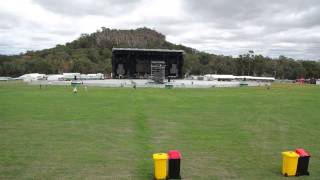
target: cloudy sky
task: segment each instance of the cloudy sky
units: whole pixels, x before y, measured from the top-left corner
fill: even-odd
[[[235,56],[253,50],[257,53],[273,57],[283,55],[299,59],[320,59],[320,0],[314,0],[0,0],[0,54],[14,54],[31,50],[36,50],[53,47],[57,44],[63,44],[79,37],[81,33],[91,33],[102,27],[126,29],[141,27],[148,27],[156,30],[166,35],[168,41],[178,44],[183,44],[201,50],[217,54],[231,55]]]

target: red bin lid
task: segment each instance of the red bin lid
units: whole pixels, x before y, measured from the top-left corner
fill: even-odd
[[[169,159],[181,159],[181,153],[179,151],[175,150],[170,150],[168,153]]]
[[[296,153],[300,155],[299,156],[305,157],[306,156],[310,156],[309,153],[307,153],[304,149],[300,148],[298,148],[297,150],[296,148]]]

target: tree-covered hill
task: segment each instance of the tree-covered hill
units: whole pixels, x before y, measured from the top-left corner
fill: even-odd
[[[228,56],[210,54],[198,51],[189,47],[174,44],[167,41],[164,35],[154,30],[146,28],[140,28],[133,30],[125,30],[109,29],[104,27],[94,33],[90,34],[83,34],[77,39],[64,45],[58,45],[53,48],[36,51],[29,51],[20,55],[8,56],[4,55],[0,56],[0,76],[18,76],[23,74],[36,72],[50,74],[69,72],[94,73],[99,72],[110,74],[111,70],[111,51],[113,47],[149,48],[170,49],[181,49],[186,52],[185,57],[184,74],[205,74],[209,73],[243,75],[270,76],[286,79],[295,79],[304,76],[307,78],[320,78],[320,63],[313,61],[298,61],[283,56],[273,59],[259,55],[252,56],[248,53],[235,58]]]
[[[82,34],[80,38],[70,43],[67,43],[66,46],[73,49],[84,48],[106,48],[111,49],[114,47],[142,48],[154,48],[165,49],[163,48],[172,49],[176,48],[182,49],[188,52],[194,51],[193,49],[183,46],[179,46],[171,43],[167,41],[164,35],[154,30],[146,28],[139,28],[135,30],[124,30],[110,29],[102,27],[102,29],[94,33],[90,34]]]

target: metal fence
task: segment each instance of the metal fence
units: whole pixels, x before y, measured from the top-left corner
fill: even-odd
[[[180,88],[219,88],[247,86],[253,87],[254,86],[270,86],[271,84],[270,82],[266,82],[244,81],[246,82],[238,81],[214,81],[192,80],[173,80],[170,82],[166,82],[163,84],[157,84],[150,80],[142,79],[108,79],[106,80],[88,80],[78,81],[79,84],[87,86],[108,87],[121,87],[130,88],[134,87],[147,88],[163,88],[167,87]],[[32,81],[28,84],[35,85],[58,85],[71,86],[71,81]]]

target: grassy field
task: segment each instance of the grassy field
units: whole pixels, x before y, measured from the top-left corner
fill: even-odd
[[[311,152],[310,169],[311,176],[294,179],[320,179],[320,109],[320,87],[314,86],[282,85],[274,85],[269,91],[262,87],[254,88],[189,89],[154,89],[98,88],[89,87],[87,92],[81,87],[77,95],[73,95],[71,87],[59,86],[51,86],[45,89],[39,89],[39,86],[29,86],[21,84],[0,83],[0,179],[136,179],[140,180],[152,179],[153,169],[152,153],[177,149],[181,151],[183,156],[182,167],[182,179],[287,179],[280,175],[281,159],[281,151],[303,147]]]

